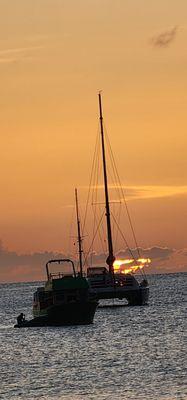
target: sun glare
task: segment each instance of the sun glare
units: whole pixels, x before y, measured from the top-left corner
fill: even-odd
[[[121,273],[123,274],[134,273],[138,270],[148,266],[151,262],[151,260],[150,258],[144,259],[146,258],[140,258],[136,260],[132,259],[128,259],[122,260],[123,259],[117,260],[116,259],[113,265],[114,269],[115,274],[116,273]],[[129,264],[133,264],[132,265],[129,266]],[[134,265],[134,262],[135,263],[137,264]],[[128,264],[128,268],[127,266]]]

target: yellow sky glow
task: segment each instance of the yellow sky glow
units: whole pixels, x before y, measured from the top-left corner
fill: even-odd
[[[157,244],[179,248],[185,247],[187,206],[187,134],[186,106],[187,102],[187,59],[186,55],[187,27],[186,21],[187,9],[187,0],[175,1],[139,1],[85,0],[75,1],[48,0],[28,1],[20,0],[14,2],[2,1],[0,16],[0,49],[1,109],[0,115],[1,137],[0,177],[1,197],[1,238],[6,248],[21,252],[58,249],[68,250],[71,207],[74,203],[74,188],[79,187],[80,203],[84,206],[98,125],[98,90],[103,90],[103,110],[105,123],[117,164],[121,180],[127,192],[127,196],[140,243],[146,246]]]

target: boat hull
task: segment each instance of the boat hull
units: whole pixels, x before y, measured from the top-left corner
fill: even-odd
[[[84,303],[80,302],[66,304],[56,305],[49,307],[46,311],[46,315],[36,317],[29,321],[24,321],[23,323],[15,325],[16,328],[29,327],[53,326],[57,326],[80,325],[88,325],[93,323],[94,316],[98,303],[98,302],[89,301]]]
[[[49,308],[47,312],[50,323],[60,325],[70,325],[89,324],[93,323],[94,316],[98,302],[89,301],[87,302],[81,302],[71,303],[63,305],[55,305]]]
[[[115,273],[115,278],[105,270],[105,273],[101,273],[93,274],[88,277],[88,280],[91,288],[94,292],[98,299],[127,299],[128,305],[133,306],[140,306],[148,304],[149,294],[149,288],[147,280],[143,279],[141,283],[139,283],[135,276],[129,273],[125,275],[120,273]]]
[[[128,301],[128,305],[131,306],[141,306],[146,305],[148,304],[149,296],[149,287],[140,287],[142,286],[135,288],[127,288],[123,287],[123,288],[116,287],[110,286],[112,287],[103,287],[95,289],[93,289],[98,299],[114,299],[114,298],[122,300],[122,299],[126,299]]]

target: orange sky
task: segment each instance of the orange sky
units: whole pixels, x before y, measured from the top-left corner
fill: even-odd
[[[95,141],[98,128],[98,90],[103,89],[103,105],[105,122],[117,163],[122,183],[137,194],[128,197],[129,205],[135,225],[139,244],[143,247],[160,246],[181,249],[186,248],[187,226],[186,222],[187,212],[187,121],[186,117],[187,101],[187,54],[186,50],[187,34],[187,0],[141,0],[115,0],[82,0],[78,1],[66,0],[19,0],[13,3],[8,0],[0,2],[0,78],[1,82],[0,119],[1,132],[0,183],[1,190],[0,237],[5,248],[20,253],[30,253],[40,251],[68,251],[69,230],[75,186],[79,187],[79,194],[84,207]],[[182,269],[187,264],[183,260]]]

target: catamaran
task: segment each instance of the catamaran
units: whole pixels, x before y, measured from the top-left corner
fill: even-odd
[[[87,269],[87,276],[91,289],[97,295],[98,299],[126,299],[129,305],[135,306],[138,305],[144,305],[148,303],[149,291],[149,285],[143,269],[140,256],[135,258],[130,248],[129,250],[131,253],[131,260],[128,260],[134,265],[126,269],[123,268],[127,260],[123,260],[122,264],[115,258],[113,247],[113,242],[110,205],[107,169],[107,163],[105,149],[105,141],[102,105],[101,93],[99,93],[99,110],[100,132],[102,159],[103,174],[104,186],[105,208],[106,221],[107,241],[108,253],[105,266],[89,266]],[[135,273],[138,269],[142,272],[142,277],[141,281],[136,278]],[[139,253],[139,249],[137,245],[137,250]],[[133,234],[135,238],[134,229]],[[148,262],[151,260],[144,260]],[[130,223],[130,224],[132,228],[132,223]]]

